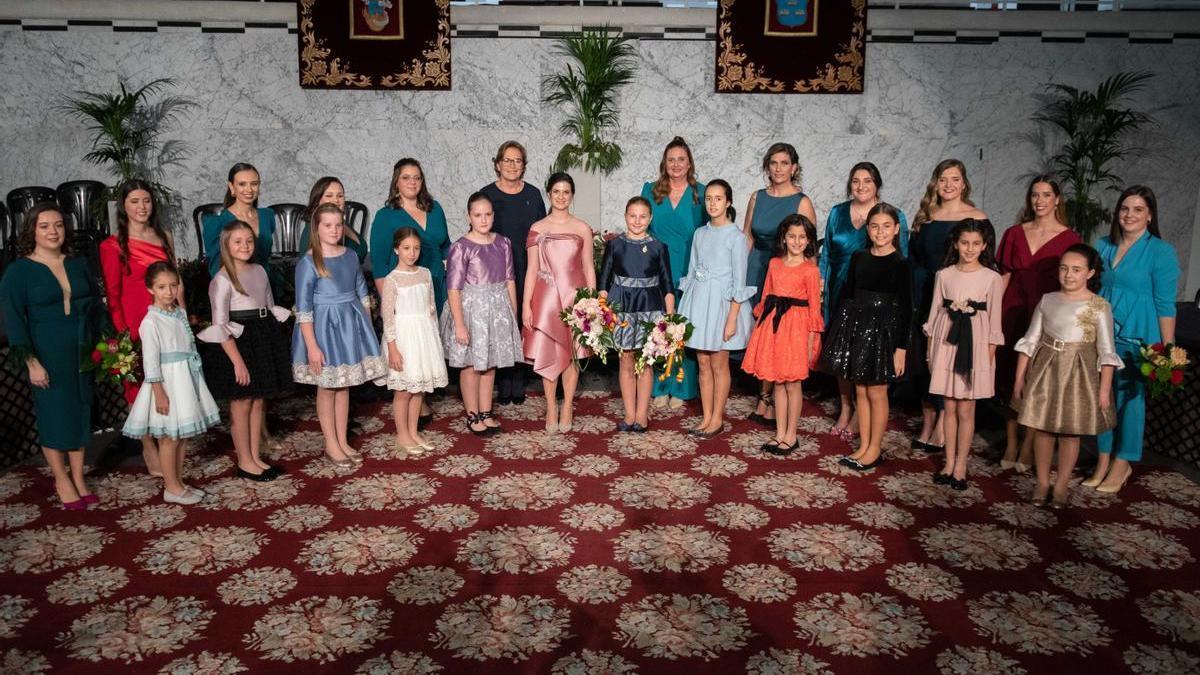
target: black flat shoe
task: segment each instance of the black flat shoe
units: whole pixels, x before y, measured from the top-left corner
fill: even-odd
[[[748,421],[754,422],[761,425],[766,425],[766,417],[755,412],[747,416],[746,419]]]
[[[851,464],[848,465],[851,469],[862,472],[868,471],[876,468],[884,462],[883,458],[881,454],[876,460],[869,464],[864,464],[856,460],[850,460]]]
[[[920,452],[926,453],[930,452],[930,447],[928,443],[919,440],[915,438],[910,440],[910,446],[912,450]]]
[[[843,456],[838,459],[838,464],[842,466],[851,467],[858,464],[857,460],[852,459],[850,456]]]
[[[953,479],[951,475],[938,472],[933,473],[933,483],[940,485],[951,485]]]
[[[764,444],[763,449],[770,454],[777,456],[787,456],[791,454],[799,447],[799,440],[790,445],[782,445],[777,442],[773,445],[769,444]]]
[[[619,421],[617,424],[617,432],[628,432],[633,431],[632,426],[634,425],[626,423],[623,421]]]
[[[629,431],[636,433],[644,433],[648,431],[648,427],[636,422],[629,426]]]
[[[268,469],[264,470],[262,475],[269,475],[273,479],[278,477],[286,473],[286,470],[281,465],[275,464],[277,465],[270,465]]]
[[[967,479],[957,479],[951,478],[950,487],[957,491],[964,491],[968,489],[969,485]]]
[[[931,454],[937,454],[944,453],[944,445],[935,445],[928,443],[924,443],[925,448],[925,452]]]
[[[237,467],[235,476],[256,482],[268,482],[274,480],[277,476],[268,473],[268,471],[264,471],[259,474],[254,474]]]

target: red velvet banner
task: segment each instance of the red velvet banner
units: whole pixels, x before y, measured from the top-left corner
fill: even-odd
[[[718,9],[715,89],[719,93],[862,93],[864,79],[867,0],[721,0]]]
[[[308,88],[449,90],[451,85],[450,20],[449,0],[299,0],[298,44],[300,86]]]

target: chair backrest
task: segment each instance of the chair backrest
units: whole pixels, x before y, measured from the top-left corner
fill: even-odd
[[[107,186],[99,181],[89,180],[78,180],[61,183],[56,190],[57,201],[77,234],[85,232],[93,233],[88,238],[106,237],[110,231],[107,206]]]
[[[2,203],[0,203],[0,270],[2,270],[6,263],[10,261],[15,257],[17,240],[16,228],[11,223],[7,207]]]
[[[273,252],[279,254],[294,255],[299,253],[299,239],[303,226],[303,217],[307,206],[296,203],[282,203],[269,206],[275,215],[275,228],[273,236]]]
[[[202,218],[207,215],[218,215],[224,208],[223,203],[208,203],[197,206],[192,212],[192,216],[194,227],[194,232],[199,252],[199,259],[206,259],[210,252],[204,250],[203,231]],[[211,252],[214,256],[219,257],[219,252]]]
[[[370,221],[369,220],[369,210],[364,203],[353,201],[347,201],[345,204],[345,225],[350,228],[365,242],[369,236]]]
[[[57,202],[56,192],[52,188],[41,186],[27,186],[14,189],[7,194],[6,201],[14,231],[19,231],[26,212],[35,205],[42,202]]]

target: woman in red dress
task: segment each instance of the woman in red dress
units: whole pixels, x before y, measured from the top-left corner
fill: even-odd
[[[139,328],[152,301],[144,279],[147,268],[154,262],[168,261],[175,265],[173,245],[169,235],[161,225],[153,190],[150,184],[140,179],[131,179],[120,185],[117,203],[117,234],[109,237],[100,244],[99,253],[109,313],[116,331],[128,331],[136,345],[139,341]],[[156,443],[152,437],[145,435],[142,439],[142,452],[149,474],[157,476],[161,475]],[[141,383],[125,383],[125,397],[131,404],[136,397]],[[182,287],[177,302],[184,307]]]
[[[1067,224],[1065,205],[1059,184],[1052,175],[1039,175],[1032,180],[1027,190],[1025,204],[1018,224],[1004,231],[997,253],[997,261],[1007,286],[1002,301],[1001,320],[1005,343],[996,351],[996,394],[1006,403],[1011,400],[1017,360],[1013,347],[1028,329],[1034,310],[1044,294],[1058,290],[1058,260],[1070,246],[1081,242],[1080,238]],[[1001,465],[1004,469],[1015,468],[1021,473],[1032,465],[1032,434],[1026,434],[1025,442],[1019,443],[1017,420],[1011,415],[1007,422],[1007,442]]]

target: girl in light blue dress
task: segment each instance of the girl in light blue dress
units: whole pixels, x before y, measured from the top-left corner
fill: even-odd
[[[753,325],[751,302],[757,287],[745,285],[749,249],[746,236],[733,221],[736,213],[732,205],[732,190],[726,181],[718,179],[709,183],[705,191],[705,207],[712,221],[697,231],[693,241],[687,275],[679,280],[684,295],[678,310],[692,322],[694,331],[686,346],[697,351],[700,391],[703,414],[702,422],[689,433],[702,438],[710,438],[720,433],[723,425],[723,414],[730,386],[729,351],[745,350]]]
[[[381,355],[379,338],[375,335],[368,311],[368,290],[356,255],[340,244],[343,234],[343,213],[336,205],[325,204],[314,210],[310,252],[298,261],[295,275],[297,322],[292,341],[293,378],[297,383],[317,385],[317,412],[329,459],[341,467],[351,467],[361,462],[361,457],[348,445],[347,432],[350,387],[374,380],[383,380],[388,374],[387,362]]]

